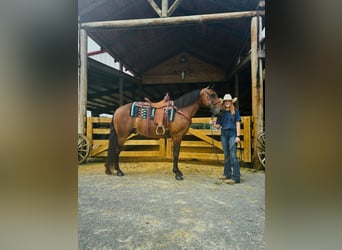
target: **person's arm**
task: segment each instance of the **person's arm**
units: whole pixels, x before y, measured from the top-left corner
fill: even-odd
[[[241,129],[240,131],[241,118],[238,110],[236,110],[235,118],[236,122],[236,133],[237,137],[235,138],[235,142],[238,143],[240,142],[240,137],[241,133],[240,135]]]
[[[216,129],[220,129],[221,125],[217,123],[217,119],[214,124],[213,124]]]
[[[240,121],[239,121],[237,122],[236,123],[236,135],[238,136],[242,135],[240,133]]]
[[[240,131],[240,121],[237,121],[236,124],[236,135],[235,142],[238,143],[240,142],[240,134],[241,136]]]
[[[219,116],[218,116],[213,124],[213,125],[216,129],[220,129],[221,125],[220,122],[221,124],[221,119],[223,119]]]

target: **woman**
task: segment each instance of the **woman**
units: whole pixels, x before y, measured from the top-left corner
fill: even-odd
[[[224,155],[224,172],[222,177],[218,177],[226,183],[231,184],[240,183],[240,168],[239,163],[237,159],[236,153],[237,149],[237,145],[240,141],[240,124],[241,120],[239,112],[234,106],[233,103],[238,99],[236,98],[232,99],[232,96],[229,94],[225,94],[223,98],[223,106],[224,112],[217,117],[216,124],[214,125],[217,129],[221,128],[221,142],[223,147]]]

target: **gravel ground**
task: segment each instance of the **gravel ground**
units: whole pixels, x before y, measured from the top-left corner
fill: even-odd
[[[121,177],[104,175],[104,163],[89,163],[85,165],[79,166],[78,202],[79,212],[79,249],[197,249],[264,249],[265,189],[265,175],[263,171],[256,172],[249,169],[241,168],[241,183],[233,185],[224,184],[216,178],[222,174],[223,167],[214,165],[180,162],[179,166],[184,175],[184,181],[176,181],[172,172],[172,162],[144,162],[138,163],[122,162],[120,167],[127,176]]]

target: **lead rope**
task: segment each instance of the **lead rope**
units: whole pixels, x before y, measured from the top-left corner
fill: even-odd
[[[215,154],[217,162],[220,163],[218,156],[217,150],[214,144],[214,139],[213,128],[212,128],[213,126],[212,121],[214,117],[212,114],[211,118],[211,122],[210,127],[212,142],[213,150]]]

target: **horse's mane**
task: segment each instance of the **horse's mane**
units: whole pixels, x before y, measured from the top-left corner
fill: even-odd
[[[178,98],[174,101],[174,105],[178,108],[185,107],[189,105],[195,103],[193,102],[197,101],[200,95],[200,93],[201,89],[197,89],[185,94]]]

